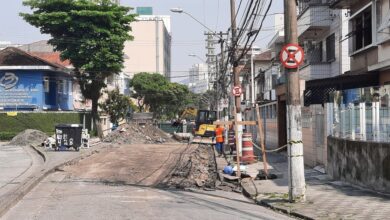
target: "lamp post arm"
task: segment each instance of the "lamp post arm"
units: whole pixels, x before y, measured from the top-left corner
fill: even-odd
[[[189,16],[198,23],[209,31],[210,31],[212,35],[217,37],[222,40],[224,39],[222,38],[214,31],[205,25],[189,13],[188,13],[185,11],[181,12]]]

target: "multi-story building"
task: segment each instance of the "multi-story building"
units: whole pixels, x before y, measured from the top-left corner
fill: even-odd
[[[243,112],[243,118],[250,121],[257,120],[256,111],[254,107],[259,100],[255,99],[261,96],[260,94],[264,95],[264,89],[265,83],[263,83],[264,77],[264,72],[268,69],[271,64],[271,60],[272,54],[271,50],[262,51],[260,48],[253,47],[249,52],[245,59],[247,61],[240,73],[242,80],[242,88],[243,92],[242,97],[242,104],[241,108]],[[252,137],[256,140],[258,139],[258,131],[256,127],[252,126],[247,126],[245,131],[252,133]]]
[[[390,153],[388,146],[390,139],[390,105],[389,100],[390,94],[389,90],[390,78],[390,7],[389,0],[328,0],[329,5],[332,10],[346,10],[345,14],[348,18],[348,31],[339,41],[348,43],[348,53],[350,57],[350,70],[340,76],[330,77],[319,80],[312,80],[306,83],[305,102],[314,103],[322,103],[325,107],[326,122],[330,126],[325,126],[327,138],[327,170],[333,178],[349,182],[379,191],[390,191],[390,181],[389,169]]]
[[[152,15],[152,10],[140,10],[139,8],[138,13],[144,13],[136,17],[136,21],[131,24],[132,30],[130,34],[135,38],[131,41],[127,41],[125,44],[124,55],[125,53],[124,72],[132,77],[135,73],[145,72],[160,73],[170,79],[171,73],[171,37],[170,16],[158,15]]]
[[[193,92],[199,94],[199,93],[203,93],[210,89],[209,79],[208,64],[204,63],[198,63],[200,64],[195,64],[190,68],[189,73],[189,90]]]
[[[317,96],[316,93],[310,90],[313,81],[320,80],[327,78],[339,77],[350,70],[350,63],[348,51],[348,42],[344,39],[348,32],[348,10],[329,8],[329,0],[301,0],[297,2],[299,8],[297,25],[298,31],[298,39],[305,52],[305,58],[303,64],[300,66],[299,71],[301,81],[302,103],[302,128],[305,160],[305,164],[311,166],[322,165],[326,165],[327,161],[327,153],[326,128],[329,123],[326,117],[326,109],[324,106],[324,97]]]

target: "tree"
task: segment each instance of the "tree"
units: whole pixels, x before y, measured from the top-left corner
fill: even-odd
[[[144,73],[139,73],[135,75],[130,82],[130,86],[136,91],[136,95],[135,93],[133,97],[143,101],[142,105],[139,103],[140,110],[142,111],[144,105],[150,106],[151,111],[157,113],[164,104],[169,98],[167,93],[169,82],[161,74],[155,73],[151,74],[151,73],[142,72]]]
[[[131,8],[118,5],[107,0],[26,0],[22,3],[33,10],[33,14],[22,13],[20,14],[27,22],[36,27],[40,28],[41,33],[52,35],[48,43],[52,45],[56,51],[60,51],[62,60],[69,59],[74,68],[74,72],[79,84],[84,97],[92,100],[92,114],[95,121],[98,117],[98,99],[100,98],[102,89],[106,87],[105,81],[108,76],[119,73],[123,66],[123,56],[124,42],[133,38],[128,34],[131,30],[130,24],[134,19],[134,15],[129,13]]]
[[[181,84],[175,83],[170,83],[168,88],[169,94],[171,98],[168,100],[167,107],[167,113],[169,113],[171,117],[172,116],[176,115],[183,111],[192,101],[191,98],[191,94],[187,86]]]
[[[183,111],[187,104],[191,103],[191,94],[187,87],[187,86],[176,83],[170,83],[165,77],[160,74],[156,73],[146,73],[142,73],[136,74],[130,82],[130,86],[135,90],[134,98],[138,98],[143,100],[143,105],[148,105],[151,111],[155,113],[155,116],[160,117],[164,116],[168,117],[172,117],[182,111]]]
[[[132,107],[131,106],[131,101],[127,96],[120,94],[118,89],[109,92],[107,92],[108,96],[104,103],[100,104],[100,106],[110,117],[111,122],[116,125],[118,125],[119,121],[125,118],[126,115]]]

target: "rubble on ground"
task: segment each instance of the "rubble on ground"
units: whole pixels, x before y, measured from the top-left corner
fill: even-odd
[[[204,145],[200,144],[196,150],[189,154],[183,154],[180,161],[178,161],[177,165],[171,174],[163,183],[162,185],[170,187],[174,187],[183,189],[186,188],[208,188],[215,189],[215,185],[217,178],[217,172],[216,165],[214,157],[214,151],[210,145]]]
[[[9,144],[12,145],[16,145],[23,146],[32,145],[36,146],[41,145],[41,144],[44,140],[48,138],[48,137],[44,132],[37,130],[31,129],[27,129],[17,135],[13,138],[12,139]]]
[[[103,141],[106,142],[118,144],[160,144],[168,142],[175,142],[169,135],[152,124],[148,123],[143,125],[139,125],[136,123],[127,123],[129,124],[124,124],[120,126],[114,131],[104,138]]]

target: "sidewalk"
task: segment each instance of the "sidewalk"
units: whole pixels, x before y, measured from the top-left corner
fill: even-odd
[[[297,217],[308,219],[388,219],[390,215],[390,197],[352,186],[348,184],[332,180],[326,175],[312,169],[306,169],[305,173],[307,189],[306,194],[306,202],[302,203],[288,203],[288,180],[287,169],[288,165],[285,155],[276,154],[268,154],[270,169],[271,173],[275,172],[282,173],[283,177],[272,180],[256,180],[252,181],[245,178],[242,182],[243,191],[252,198],[259,204],[284,212]],[[250,169],[263,169],[263,163],[260,162],[255,164],[249,165]]]
[[[18,184],[22,180],[26,178],[31,175],[35,171],[37,171],[37,167],[43,165],[43,161],[41,157],[34,152],[33,148],[18,146],[11,146],[6,143],[2,143],[0,146],[0,200],[3,200],[7,193]]]
[[[0,217],[6,213],[11,208],[41,181],[46,176],[65,164],[79,160],[96,152],[101,147],[97,146],[86,149],[82,149],[78,152],[74,151],[56,152],[52,150],[48,150],[41,147],[23,146],[9,146],[5,143],[0,144],[0,157],[1,161],[0,166],[1,179],[0,184]]]

